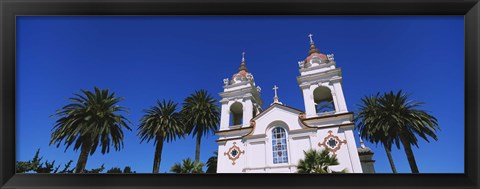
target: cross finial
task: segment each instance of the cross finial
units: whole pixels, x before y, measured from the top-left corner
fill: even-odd
[[[275,84],[273,89],[275,94],[275,97],[277,97],[277,90],[278,88]]]
[[[274,103],[281,104],[283,103],[279,102],[277,94],[277,92],[278,88],[275,84],[273,88],[275,94],[274,98],[274,102],[272,104]]]
[[[308,36],[310,39],[310,44],[314,44],[312,36],[314,36],[310,33]]]
[[[241,64],[239,70],[239,71],[243,70],[247,72],[248,72],[248,69],[246,68],[245,59],[244,54],[245,56],[245,52],[242,52],[242,59]]]

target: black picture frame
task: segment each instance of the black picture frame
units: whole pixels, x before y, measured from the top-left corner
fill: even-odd
[[[64,1],[54,0],[0,0],[1,26],[0,104],[0,188],[143,188],[334,188],[479,188],[479,132],[478,99],[480,39],[480,5],[478,0],[314,0],[206,0],[202,1],[196,0],[109,0],[105,1],[75,0]],[[464,15],[465,21],[465,174],[344,174],[312,175],[278,174],[201,174],[197,175],[179,174],[115,174],[15,174],[15,100],[16,96],[15,77],[15,18],[20,15]]]

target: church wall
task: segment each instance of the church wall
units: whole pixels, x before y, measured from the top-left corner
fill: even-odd
[[[219,168],[218,172],[238,172],[257,173],[280,172],[296,172],[296,166],[299,160],[304,158],[303,150],[313,149],[320,150],[326,148],[322,144],[327,136],[332,135],[337,137],[341,142],[340,147],[335,153],[340,164],[339,166],[332,166],[329,168],[335,171],[340,171],[346,168],[349,173],[357,173],[362,171],[354,138],[351,126],[345,126],[342,128],[335,127],[321,128],[317,130],[306,129],[299,125],[297,116],[286,110],[278,108],[272,110],[257,120],[254,133],[258,133],[251,138],[245,138],[243,143],[241,139],[230,140],[223,145],[219,145],[219,161],[218,165],[222,170]],[[284,128],[287,133],[288,163],[273,164],[271,136],[271,129],[278,126]],[[244,153],[240,154],[239,158],[235,160],[235,166],[225,153],[233,146],[233,142]],[[339,118],[337,122],[344,122],[343,118]],[[329,120],[329,122],[335,122],[335,120]],[[265,136],[258,138],[260,135]]]
[[[311,148],[312,148],[311,143],[310,136],[304,136],[300,137],[291,137],[293,138],[289,140],[291,143],[291,161],[292,164],[297,165],[299,160],[304,158],[304,151],[306,151]]]
[[[228,141],[224,144],[219,144],[217,168],[217,173],[230,173],[234,172],[241,173],[243,168],[245,167],[246,153],[245,148],[245,144],[239,139],[235,140]],[[233,158],[233,160],[228,158],[232,156],[228,154],[230,149],[235,146],[238,147],[239,152],[238,157],[237,159]]]
[[[230,106],[229,108],[230,103],[226,102],[222,102],[221,111],[220,129],[221,130],[227,130],[229,126],[230,112]]]
[[[336,166],[329,167],[334,171],[340,171],[343,169],[347,169],[347,172],[352,173],[362,173],[360,162],[358,158],[358,152],[356,149],[356,145],[352,134],[352,140],[348,134],[352,130],[348,129],[346,130],[336,127],[320,129],[317,132],[317,137],[314,138],[315,142],[315,148],[318,150],[322,150],[326,147],[320,144],[325,143],[325,138],[331,135],[336,136],[341,141],[339,149],[334,152],[337,157],[338,161],[340,165]],[[356,163],[354,162],[358,162],[358,166]],[[331,134],[328,132],[331,131]],[[347,137],[346,135],[347,132]]]
[[[251,134],[255,135],[262,134],[266,134],[267,127],[271,127],[275,125],[276,124],[283,125],[287,125],[288,122],[288,126],[287,130],[293,130],[302,129],[298,122],[298,115],[292,116],[292,113],[286,110],[278,108],[277,108],[273,110],[264,115],[256,121],[255,131]],[[269,116],[272,115],[274,116]]]
[[[252,100],[247,98],[248,99],[244,99],[243,104],[244,104],[243,115],[243,125],[249,125],[250,121],[253,117],[253,105]]]
[[[347,109],[346,103],[344,98],[342,86],[341,87],[340,81],[337,81],[333,83],[333,87],[335,92],[335,98],[338,103],[338,111],[341,112],[345,112],[349,111]]]
[[[358,153],[356,143],[353,132],[352,128],[348,129],[347,128],[344,132],[345,137],[347,141],[348,150],[349,154],[349,158],[352,164],[353,173],[354,172],[362,173],[363,172],[361,166],[361,165]]]
[[[247,159],[247,163],[246,168],[263,167],[265,166],[266,162],[266,141],[265,140],[261,141],[247,142],[247,151],[248,153],[246,155]]]
[[[301,87],[304,100],[304,104],[305,108],[306,117],[312,117],[316,115],[316,112],[314,104],[313,95],[313,90],[312,92],[309,86],[303,86]]]

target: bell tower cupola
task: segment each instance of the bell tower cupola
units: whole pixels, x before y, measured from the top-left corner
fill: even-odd
[[[336,67],[336,63],[333,54],[324,55],[316,46],[313,39],[313,35],[309,34],[308,36],[310,40],[310,48],[308,52],[308,56],[303,60],[298,62],[300,75],[297,77],[297,81],[302,91],[304,99],[305,111],[307,118],[332,114],[348,112],[342,88],[342,74],[341,69]]]
[[[255,84],[254,78],[247,68],[245,60],[245,52],[242,52],[242,57],[240,66],[237,73],[233,74],[232,78],[226,78],[223,80],[224,84],[224,91],[219,94],[221,97],[221,114],[220,131],[250,126],[250,120],[255,116],[260,113],[263,102],[260,97],[261,88]]]

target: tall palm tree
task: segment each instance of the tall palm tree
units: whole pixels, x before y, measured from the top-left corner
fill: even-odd
[[[116,152],[123,148],[123,134],[122,127],[131,130],[127,123],[129,120],[117,113],[122,112],[127,112],[125,108],[116,104],[124,98],[117,98],[113,92],[110,94],[108,89],[101,90],[95,86],[93,92],[81,90],[82,94],[75,94],[75,97],[69,98],[71,102],[57,111],[53,116],[61,117],[55,123],[51,137],[50,145],[55,144],[58,148],[62,143],[66,145],[65,152],[73,143],[75,151],[79,149],[81,150],[74,173],[84,173],[89,154],[92,156],[100,144],[102,154],[108,153],[112,144]]]
[[[203,173],[203,172],[202,168],[204,164],[200,162],[196,161],[193,161],[189,158],[182,160],[182,163],[176,163],[171,167],[170,171],[174,173]]]
[[[218,151],[215,151],[214,154],[214,156],[212,156],[208,159],[206,164],[207,168],[206,173],[216,173],[217,171],[218,154]]]
[[[392,137],[393,143],[397,144],[397,148],[400,148],[400,143],[403,145],[412,173],[419,173],[415,158],[411,146],[414,145],[418,148],[418,140],[416,136],[419,136],[423,139],[429,142],[428,137],[438,140],[438,138],[435,133],[439,127],[436,118],[423,110],[417,109],[420,105],[425,104],[422,102],[416,102],[408,98],[411,96],[400,91],[396,93],[396,94],[392,91],[383,95],[384,96],[378,100],[381,106],[380,116],[381,118],[377,124],[385,128],[383,130],[388,132]]]
[[[392,91],[376,97],[375,111],[376,112],[357,117],[363,120],[358,123],[358,128],[361,132],[361,136],[370,141],[375,141],[385,142],[384,145],[386,149],[391,147],[394,143],[399,149],[401,144],[403,145],[412,173],[419,173],[415,158],[412,150],[411,145],[418,147],[418,142],[417,135],[429,142],[428,137],[438,140],[435,132],[439,127],[436,118],[426,112],[426,111],[417,109],[424,102],[416,102],[409,99],[410,95],[404,93],[400,90],[396,94]]]
[[[304,151],[304,155],[305,155],[304,159],[300,159],[297,166],[297,172],[300,173],[327,173],[332,172],[328,167],[330,166],[339,165],[339,163],[335,155],[330,156],[329,154],[329,150],[327,149],[323,149],[325,150],[318,151],[314,149],[311,149],[307,151]],[[345,170],[341,171],[345,173]]]
[[[218,130],[217,124],[219,124],[220,116],[219,109],[216,105],[216,100],[209,94],[204,90],[199,90],[187,97],[184,101],[182,110],[182,114],[185,119],[185,123],[187,124],[188,132],[190,134],[194,137],[196,136],[196,142],[195,161],[199,162],[200,158],[200,145],[202,136],[208,135],[209,133],[213,133]]]
[[[149,108],[151,109],[144,110],[145,114],[141,119],[141,122],[138,128],[139,132],[138,134],[140,137],[142,142],[146,139],[148,143],[152,139],[154,139],[154,144],[156,147],[154,156],[153,169],[152,173],[159,173],[162,152],[163,146],[164,141],[169,142],[174,140],[179,137],[183,137],[184,131],[184,125],[181,120],[180,114],[176,110],[178,105],[170,101],[166,102],[164,99],[162,103],[157,100],[157,105]]]
[[[384,147],[386,153],[393,173],[397,173],[396,167],[394,163],[393,158],[391,154],[391,148],[393,140],[391,135],[389,135],[388,131],[383,131],[381,126],[375,125],[375,122],[379,119],[380,106],[379,101],[380,95],[378,92],[376,95],[366,96],[360,100],[363,104],[359,105],[359,110],[353,122],[357,122],[356,129],[360,131],[360,137],[365,139],[370,142],[376,144],[381,143]]]

